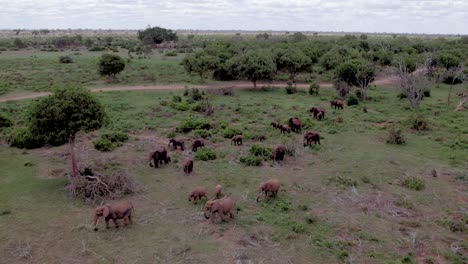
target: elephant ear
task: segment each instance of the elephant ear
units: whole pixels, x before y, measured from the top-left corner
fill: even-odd
[[[103,217],[105,218],[108,217],[108,216],[110,212],[109,207],[106,206],[102,208]]]

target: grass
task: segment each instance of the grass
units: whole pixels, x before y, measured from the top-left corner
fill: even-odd
[[[446,88],[431,89],[432,97],[423,100],[420,111],[431,123],[431,130],[420,133],[412,132],[410,125],[405,123],[414,113],[406,108],[407,102],[396,98],[397,91],[378,88],[368,94],[374,99],[365,103],[369,113],[363,113],[360,105],[332,111],[326,102],[335,94],[332,90],[322,88],[320,98],[301,93],[287,95],[283,89],[237,91],[234,96],[209,96],[215,112],[209,116],[192,110],[180,111],[171,107],[174,95],[186,100],[182,91],[144,91],[95,93],[107,110],[109,120],[102,130],[128,132],[130,139],[111,152],[100,152],[94,149],[92,142],[99,137],[101,131],[78,135],[78,160],[84,164],[98,160],[136,177],[145,188],[144,193],[128,197],[135,205],[135,224],[129,228],[94,231],[90,228],[93,206],[67,196],[63,189],[66,181],[62,175],[68,171],[67,146],[26,151],[0,146],[0,235],[2,260],[9,262],[19,261],[16,252],[28,252],[36,262],[66,262],[71,259],[84,263],[172,263],[183,262],[216,263],[222,258],[229,262],[249,259],[256,263],[262,261],[274,263],[332,263],[352,261],[359,263],[410,263],[419,260],[420,256],[459,261],[467,250],[460,246],[455,254],[446,242],[463,245],[463,232],[450,232],[450,212],[459,212],[463,204],[455,190],[464,182],[467,156],[466,151],[468,128],[462,125],[468,114],[451,112],[445,105]],[[197,185],[206,186],[210,199],[217,183],[223,185],[223,192],[236,198],[239,211],[234,220],[212,225],[205,221],[201,212],[202,205],[194,205],[186,201],[188,193]],[[307,127],[303,131],[318,130],[322,137],[320,148],[302,147],[302,135],[293,133],[284,135],[268,126],[272,120],[286,121],[293,116],[299,117]],[[286,156],[284,162],[264,161],[260,167],[243,165],[238,159],[249,155],[252,145],[271,148],[280,143],[294,149],[294,156]],[[147,153],[158,145],[168,145],[167,135],[185,138],[187,151],[170,151],[173,162],[158,169],[150,168],[145,162]],[[183,174],[181,163],[185,158],[194,156],[189,147],[191,140],[203,134],[207,137],[206,151],[216,152],[216,159],[206,162],[195,160],[193,175],[189,177]],[[277,178],[283,183],[278,197],[256,203],[255,197],[259,183],[270,178]],[[16,126],[23,124],[28,101],[0,103],[0,113],[13,121]],[[401,123],[407,139],[406,145],[385,144],[387,129],[377,124],[391,119]],[[263,134],[267,139],[261,142],[245,137],[243,146],[232,146],[224,134],[227,127],[239,129],[244,135]],[[405,174],[424,179],[424,189],[414,191],[401,186]],[[327,108],[326,120],[317,122],[306,111],[316,104]],[[389,209],[411,212],[407,217],[399,216]],[[433,168],[444,172],[435,178],[429,173]],[[4,128],[2,138],[7,139],[10,128]],[[440,111],[439,116],[433,116],[432,111]],[[417,253],[414,248],[426,250]]]

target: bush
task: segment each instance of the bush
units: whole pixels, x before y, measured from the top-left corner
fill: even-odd
[[[271,148],[265,147],[255,144],[253,145],[252,145],[249,151],[250,154],[254,156],[261,157],[265,160],[270,159],[271,156],[273,151]]]
[[[409,121],[411,124],[411,128],[416,130],[417,131],[422,131],[429,130],[429,123],[425,117],[421,112],[410,117]]]
[[[211,131],[210,130],[196,129],[194,131],[193,129],[193,134],[198,137],[205,138],[211,137],[212,135]]]
[[[171,51],[169,51],[164,54],[164,56],[173,57],[178,55],[178,52],[175,50]]]
[[[240,162],[248,166],[261,166],[262,162],[262,158],[252,155],[247,155],[249,156],[241,157],[240,158]]]
[[[92,51],[94,52],[95,51],[102,51],[106,50],[106,48],[102,46],[94,46],[92,47],[87,50]]]
[[[199,89],[193,88],[191,89],[186,89],[184,92],[184,96],[188,96],[194,101],[198,101],[203,99],[203,94]]]
[[[176,103],[182,102],[182,98],[180,96],[176,95],[175,94],[172,98],[172,100],[175,104]]]
[[[96,149],[100,151],[106,152],[111,151],[117,147],[121,145],[121,143],[127,141],[129,138],[127,134],[122,132],[106,132],[101,135],[100,138],[93,142]]]
[[[407,143],[406,142],[406,139],[400,127],[392,126],[389,130],[386,142],[390,144],[398,144],[398,145]]]
[[[201,119],[188,119],[177,127],[176,131],[179,132],[188,133],[193,130],[197,129],[201,129],[208,130],[211,128],[210,122],[209,124],[208,121]]]
[[[113,76],[119,73],[125,69],[125,62],[120,56],[112,54],[103,54],[100,59],[98,63],[98,73],[103,76]]]
[[[115,147],[115,146],[109,139],[105,138],[100,138],[93,142],[94,144],[95,149],[96,149],[103,152],[107,152],[112,151]]]
[[[177,102],[179,103],[175,103],[171,104],[171,107],[179,111],[186,111],[190,109],[190,105],[188,103],[184,102]]]
[[[242,135],[243,131],[240,129],[236,127],[228,126],[222,130],[222,134],[224,138],[231,138],[236,135]]]
[[[424,180],[420,178],[410,177],[404,177],[403,181],[402,182],[402,186],[403,186],[409,189],[417,191],[420,191],[425,189],[425,182]]]
[[[25,127],[21,127],[14,130],[12,133],[10,141],[10,146],[13,147],[31,149],[38,148],[42,147],[45,143],[43,138],[38,136],[34,136],[30,130],[30,129]]]
[[[9,119],[0,114],[0,128],[5,127],[11,127],[13,124],[13,122]]]
[[[358,100],[357,96],[353,95],[350,95],[347,100],[347,104],[348,106],[357,105],[359,104],[359,100]]]
[[[102,133],[101,138],[107,139],[113,143],[126,142],[129,138],[127,133],[119,132],[107,132],[103,134]]]
[[[289,94],[293,94],[297,92],[297,91],[296,87],[289,83],[288,82],[288,86],[285,87],[286,93]]]
[[[309,87],[308,93],[311,95],[317,95],[317,96],[319,95],[320,85],[315,82],[312,82]]]
[[[431,93],[429,89],[425,90],[423,94],[425,98],[426,97],[431,97]]]
[[[73,63],[73,60],[71,56],[60,56],[59,58],[59,62],[62,63],[66,64]]]
[[[201,149],[197,151],[195,155],[195,159],[204,161],[215,160],[217,157],[216,153],[214,150],[207,148],[201,148]]]

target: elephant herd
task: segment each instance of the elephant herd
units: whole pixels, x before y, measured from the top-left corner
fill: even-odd
[[[204,214],[205,218],[210,219],[213,224],[217,214],[222,221],[225,221],[227,216],[234,218],[233,212],[236,206],[236,202],[231,196],[223,196],[222,191],[222,187],[219,183],[215,188],[213,198],[209,200],[206,187],[198,186],[190,192],[188,200],[193,200],[195,204],[203,198],[205,198]],[[102,217],[106,223],[106,228],[109,228],[109,221],[112,220],[117,228],[119,227],[117,220],[123,218],[125,226],[132,222],[133,204],[129,201],[115,202],[117,203],[96,207],[94,214],[94,230],[97,231],[98,220]],[[256,197],[257,203],[263,195],[267,201],[270,197],[276,197],[281,185],[279,179],[271,179],[260,184],[258,193]],[[170,155],[165,147],[161,146],[148,154],[149,166],[157,168],[172,161]],[[282,124],[276,121],[271,122],[271,126],[283,133],[289,133],[292,131],[299,134],[302,130],[302,124],[298,117],[293,117],[288,120],[288,124]],[[303,145],[320,144],[320,134],[316,131],[304,133],[303,141]],[[281,144],[274,147],[271,158],[277,161],[283,160],[287,150],[285,146]],[[320,120],[325,119],[325,109],[321,107],[312,107],[309,111],[315,119]],[[179,149],[183,151],[185,148],[185,142],[181,139],[173,138],[169,140],[168,146],[172,146],[173,150]],[[185,174],[191,174],[193,170],[193,159],[189,158],[183,161],[183,170]],[[192,151],[196,152],[200,148],[205,147],[205,141],[200,138],[192,141]],[[337,109],[343,109],[344,103],[342,100],[332,100],[330,103],[331,107]],[[242,145],[242,135],[236,135],[231,138],[231,144],[238,145]],[[264,135],[260,138],[264,139]]]

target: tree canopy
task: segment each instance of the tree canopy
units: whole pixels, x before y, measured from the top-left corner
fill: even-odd
[[[178,39],[177,34],[171,30],[159,27],[150,27],[142,31],[138,31],[138,36],[139,40],[140,40],[146,44],[159,44],[166,41],[177,41]]]
[[[202,81],[204,81],[207,72],[216,69],[219,65],[219,61],[218,57],[209,54],[203,51],[198,52],[194,53],[188,55],[183,59],[182,64],[187,72],[192,73],[198,73]]]
[[[293,81],[298,73],[305,72],[310,72],[312,63],[311,59],[304,54],[301,50],[293,47],[291,47],[284,50],[279,50],[276,55],[276,63],[277,69],[287,72],[289,75],[289,80]]]
[[[376,73],[376,69],[375,65],[370,62],[363,59],[354,59],[346,62],[338,66],[336,70],[336,78],[340,81],[346,82],[350,86],[355,86],[360,88],[364,99],[366,98],[367,90],[370,83],[375,79]]]
[[[247,79],[252,82],[255,88],[258,80],[262,80],[271,79],[276,70],[276,66],[272,58],[272,56],[264,51],[256,50],[258,51],[251,51],[234,57],[227,62],[230,70],[231,74],[237,78],[242,78]]]

